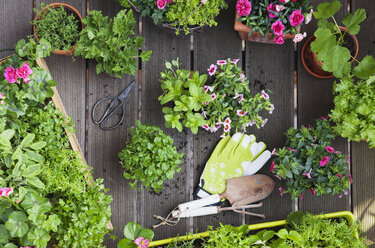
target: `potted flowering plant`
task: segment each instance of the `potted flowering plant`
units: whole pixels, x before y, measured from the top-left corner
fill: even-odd
[[[351,178],[348,167],[348,158],[340,152],[335,150],[331,145],[334,135],[329,122],[326,117],[316,120],[316,125],[312,127],[309,124],[307,127],[303,126],[299,129],[291,128],[286,132],[287,140],[284,148],[279,149],[275,152],[276,157],[272,162],[270,170],[278,178],[286,181],[287,189],[279,188],[281,196],[286,193],[290,193],[292,197],[299,197],[303,198],[304,190],[310,190],[313,195],[320,196],[324,194],[338,195],[341,199],[342,195],[347,195]]]
[[[206,123],[202,127],[208,131],[215,132],[223,127],[223,136],[231,130],[239,131],[239,129],[246,130],[246,127],[255,125],[259,128],[264,126],[268,120],[267,117],[263,119],[260,115],[261,110],[267,110],[271,115],[275,107],[271,102],[267,93],[263,91],[253,96],[250,91],[249,86],[249,82],[243,73],[241,68],[237,65],[238,59],[218,60],[215,66],[213,63],[208,70],[208,73],[211,77],[210,83],[204,86],[204,90],[211,95],[211,100],[203,103],[203,109],[202,113]]]
[[[194,31],[199,31],[204,26],[216,26],[217,24],[214,19],[219,13],[221,9],[227,8],[227,5],[224,0],[188,0],[190,1],[182,0],[118,0],[122,6],[127,8],[132,7],[143,17],[147,17],[153,21],[157,25],[173,31],[177,34],[181,32],[188,34]]]
[[[301,41],[306,35],[306,33],[300,34],[300,28],[301,26],[310,22],[312,15],[312,10],[309,4],[310,0],[270,0],[237,0],[236,13],[234,29],[238,32],[241,39],[251,41],[266,43],[283,44],[285,39],[290,38],[297,42]]]

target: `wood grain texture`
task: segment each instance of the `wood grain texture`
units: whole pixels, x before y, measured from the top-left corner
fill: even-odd
[[[335,79],[319,79],[312,76],[304,69],[300,60],[301,53],[301,49],[305,40],[298,45],[298,60],[297,77],[298,81],[297,85],[298,89],[298,107],[297,105],[298,128],[302,125],[313,124],[315,119],[319,118],[322,116],[327,116],[330,111],[333,107],[333,101],[332,86]],[[299,201],[299,210],[316,213],[329,212],[333,212],[345,210],[350,210],[350,196],[345,196],[340,199],[336,196],[328,196],[316,197],[311,194],[310,191],[306,191],[304,199]],[[301,32],[307,32],[307,37],[312,36],[317,27],[315,17],[308,25],[303,25]],[[336,150],[348,153],[346,140],[338,138],[333,144]],[[341,1],[342,7],[339,12],[335,16],[336,19],[340,21],[347,12],[348,0]],[[318,4],[327,1],[321,0],[316,1],[311,1],[315,9]]]
[[[216,64],[217,60],[229,58],[236,59],[241,59],[238,63],[241,65],[242,61],[241,57],[242,51],[242,43],[233,27],[234,26],[235,8],[235,1],[227,1],[228,9],[222,10],[215,20],[219,24],[215,27],[206,27],[201,33],[194,35],[194,41],[193,45],[194,49],[194,70],[197,70],[201,73],[206,73],[211,64]],[[203,171],[204,167],[216,145],[220,140],[221,130],[214,134],[215,133],[210,133],[200,128],[198,134],[194,136],[194,187],[198,186],[200,177]],[[218,226],[221,221],[224,224],[231,224],[235,226],[238,226],[242,224],[242,217],[240,214],[230,211],[226,212],[223,212],[218,215],[214,215],[202,217],[196,217],[194,220],[194,232],[200,231],[205,231],[208,225]]]
[[[375,182],[374,178],[375,172],[375,150],[368,148],[368,143],[364,142],[351,142],[351,149],[352,162],[353,184],[352,191],[353,199],[353,212],[357,218],[362,222],[363,229],[367,234],[369,240],[375,243]],[[375,10],[373,6],[374,2],[371,0],[357,0],[352,1],[351,12],[355,12],[356,9],[363,8],[367,11],[367,19],[360,25],[361,29],[357,37],[359,44],[359,53],[358,57],[360,61],[364,56],[369,55],[375,56],[375,29],[374,25],[375,21]],[[370,247],[375,247],[374,245]]]
[[[164,183],[165,188],[159,195],[143,190],[139,192],[140,198],[141,210],[138,215],[141,222],[145,227],[150,228],[154,225],[160,222],[153,217],[153,214],[165,217],[179,204],[190,200],[189,187],[192,177],[190,172],[193,161],[191,160],[192,146],[191,142],[188,142],[188,133],[185,129],[180,133],[175,129],[169,129],[165,128],[164,114],[162,112],[162,107],[157,99],[162,93],[159,80],[160,74],[165,68],[164,63],[178,57],[182,68],[190,69],[190,54],[189,49],[190,41],[189,36],[181,37],[176,35],[170,31],[157,27],[149,20],[142,18],[143,34],[145,40],[144,49],[154,51],[149,61],[142,64],[142,80],[140,98],[141,111],[140,116],[142,123],[146,123],[160,127],[166,134],[171,136],[178,151],[185,154],[181,167],[181,172],[176,173],[173,180],[168,180]],[[189,228],[189,222],[185,219],[174,227],[166,226],[162,226],[155,229],[155,237],[159,239],[181,235],[185,235]]]
[[[89,61],[89,73],[86,94],[87,102],[86,133],[88,162],[94,169],[93,173],[95,178],[104,178],[104,183],[106,187],[110,189],[108,193],[113,196],[112,211],[112,215],[111,219],[114,227],[116,228],[112,233],[120,238],[124,238],[123,231],[125,224],[131,221],[136,221],[136,191],[130,188],[127,181],[123,176],[123,169],[119,162],[118,153],[125,148],[125,144],[130,134],[127,129],[134,125],[137,118],[137,105],[138,97],[137,87],[133,88],[129,96],[125,102],[127,115],[122,125],[111,131],[103,131],[91,121],[92,108],[99,99],[110,96],[115,97],[122,91],[136,78],[133,76],[125,76],[121,79],[113,78],[105,74],[97,75],[95,69],[96,64],[95,61]],[[112,1],[90,0],[90,10],[101,10],[104,15],[112,17],[116,15],[122,8],[116,1]],[[118,240],[114,241],[111,239],[107,238],[104,243],[107,247],[117,247]],[[98,114],[104,110],[107,104],[103,104],[98,110]],[[113,120],[114,123],[108,123],[113,125],[118,120]]]

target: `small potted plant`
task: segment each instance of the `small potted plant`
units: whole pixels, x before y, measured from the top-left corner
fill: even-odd
[[[121,10],[113,19],[102,15],[101,11],[92,10],[82,21],[86,24],[86,28],[82,30],[75,52],[75,56],[80,55],[87,59],[95,59],[96,63],[96,70],[97,74],[104,72],[110,75],[120,78],[125,74],[135,75],[137,68],[139,58],[143,61],[148,61],[153,51],[143,51],[139,54],[139,48],[140,50],[144,41],[142,37],[135,35],[135,26],[136,22],[132,10]]]
[[[291,128],[286,132],[287,140],[284,148],[278,149],[275,154],[276,158],[272,162],[270,170],[278,179],[286,181],[287,189],[279,188],[281,196],[287,192],[293,197],[303,198],[304,190],[310,190],[313,195],[320,196],[325,194],[332,195],[338,195],[340,198],[348,193],[351,178],[348,167],[348,160],[346,156],[332,147],[331,142],[334,136],[333,130],[327,118],[323,117],[317,120],[315,126],[303,126],[299,129]]]
[[[303,24],[307,24],[311,20],[312,14],[312,10],[309,4],[310,0],[257,0],[237,0],[236,12],[234,29],[238,32],[241,39],[250,41],[277,44],[283,44],[285,39],[289,38],[294,40],[294,42],[300,42],[306,35],[306,33],[302,34],[300,32],[300,28]]]
[[[224,0],[179,0],[118,0],[122,6],[127,8],[132,7],[142,16],[152,20],[156,25],[173,31],[177,34],[183,33],[187,35],[193,32],[197,32],[204,26],[216,26],[217,24],[214,19],[219,13],[221,9],[227,8],[227,5]]]
[[[303,65],[308,72],[312,75],[319,78],[329,78],[334,77],[341,78],[345,75],[350,73],[351,69],[351,63],[356,60],[359,49],[358,42],[355,36],[360,30],[359,24],[366,19],[366,13],[364,9],[357,9],[354,13],[350,13],[342,19],[342,24],[345,26],[339,26],[337,21],[334,16],[338,12],[341,7],[340,1],[335,0],[332,2],[327,2],[319,4],[315,13],[314,11],[314,17],[319,20],[318,23],[318,28],[315,32],[305,43],[302,49],[301,56]]]
[[[82,22],[82,18],[80,14],[74,7],[64,3],[53,3],[46,6],[44,3],[41,3],[39,13],[35,8],[34,11],[36,14],[35,18],[32,23],[35,36],[37,40],[44,39],[50,43],[52,47],[51,53],[63,55],[73,55],[79,36],[80,31],[84,28],[84,24]]]

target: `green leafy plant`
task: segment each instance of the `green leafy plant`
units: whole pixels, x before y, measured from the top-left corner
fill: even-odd
[[[164,181],[168,179],[173,179],[176,170],[178,172],[182,169],[178,167],[184,154],[177,152],[176,148],[173,144],[173,139],[165,134],[159,127],[147,125],[148,124],[143,125],[137,120],[137,127],[131,127],[130,129],[132,138],[126,142],[126,148],[119,153],[119,157],[124,170],[124,177],[133,181],[128,184],[134,189],[140,181],[147,190],[154,190],[157,194],[162,189]]]
[[[161,87],[163,90],[163,94],[158,99],[162,105],[172,102],[172,107],[164,107],[162,110],[164,114],[166,128],[176,128],[180,133],[184,126],[189,128],[196,135],[199,126],[203,126],[205,122],[204,118],[200,111],[203,109],[202,103],[207,102],[211,100],[211,96],[204,91],[203,86],[207,79],[207,75],[199,75],[199,71],[195,71],[190,77],[191,71],[189,70],[180,69],[180,65],[178,59],[171,62],[173,63],[167,62],[165,64],[166,69],[161,74]]]
[[[142,37],[135,35],[134,29],[136,21],[131,10],[122,10],[112,19],[102,15],[101,11],[90,11],[86,18],[82,19],[86,27],[81,31],[79,40],[75,52],[75,56],[80,55],[87,59],[95,59],[97,63],[96,68],[97,74],[104,72],[120,78],[125,74],[134,75],[136,72],[139,58],[143,61],[147,61],[150,57],[153,51],[143,51],[139,54],[138,49],[141,49],[144,40]]]
[[[40,6],[41,11],[40,12],[36,9],[34,9],[35,14],[39,14],[38,18],[31,23],[35,26],[35,34],[40,38],[47,40],[51,45],[53,50],[63,50],[68,51],[72,49],[73,45],[77,42],[79,38],[80,26],[80,18],[67,10],[61,5],[60,7],[53,7],[47,6],[42,2]]]
[[[358,34],[360,30],[359,24],[366,19],[366,14],[365,9],[357,9],[354,13],[350,13],[341,20],[346,29],[340,29],[337,21],[334,16],[339,10],[342,7],[340,1],[335,0],[332,2],[327,2],[319,4],[314,15],[318,20],[318,28],[314,34],[316,38],[311,44],[311,50],[317,54],[317,59],[322,62],[322,69],[328,72],[332,72],[335,77],[340,78],[346,78],[354,76],[361,79],[366,79],[375,73],[375,60],[372,56],[368,55],[360,61],[354,59],[354,51],[350,51],[349,42],[350,38],[349,34],[354,35]],[[358,64],[352,69],[350,61],[355,60]],[[332,18],[332,22],[328,21]]]
[[[151,230],[146,228],[142,228],[142,226],[133,222],[130,222],[125,225],[124,230],[124,234],[125,238],[120,240],[118,244],[118,248],[127,248],[148,247],[149,242],[152,241],[152,240],[154,236],[154,232]]]
[[[286,181],[287,189],[279,188],[280,194],[290,193],[292,197],[303,197],[303,193],[306,189],[310,190],[313,195],[320,196],[325,194],[341,196],[348,193],[349,185],[351,179],[348,168],[346,155],[336,151],[330,145],[334,137],[334,133],[329,122],[326,118],[316,120],[316,126],[310,127],[303,126],[299,129],[291,128],[286,132],[287,140],[284,147],[276,151],[276,156],[271,165],[271,170],[278,178]]]

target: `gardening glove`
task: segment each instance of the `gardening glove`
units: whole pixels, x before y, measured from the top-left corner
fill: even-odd
[[[227,136],[218,143],[206,164],[205,168],[201,176],[199,185],[194,192],[194,198],[197,199],[206,197],[212,194],[219,194],[225,191],[226,187],[226,179],[231,178],[252,175],[259,171],[263,166],[271,157],[271,151],[265,150],[266,146],[263,142],[257,143],[254,135],[248,135],[237,133],[232,136],[234,137]]]

